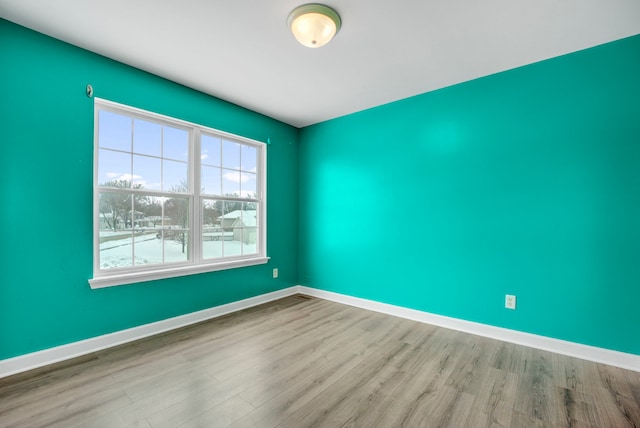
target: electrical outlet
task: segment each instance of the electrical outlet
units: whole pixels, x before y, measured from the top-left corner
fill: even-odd
[[[274,268],[273,271],[273,278],[278,278],[278,268]]]
[[[507,295],[509,294],[505,295],[505,308],[515,310],[516,308],[516,296],[514,295]]]

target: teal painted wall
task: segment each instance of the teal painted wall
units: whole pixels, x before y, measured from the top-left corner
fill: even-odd
[[[0,19],[0,180],[3,184],[0,213],[0,359],[11,357],[211,307],[295,285],[298,277],[297,170],[298,129],[42,35]],[[270,137],[272,143],[268,148],[268,252],[270,263],[259,266],[91,291],[87,282],[92,275],[92,204],[93,100],[85,97],[86,84],[93,84],[96,96],[263,141]],[[279,267],[279,279],[271,279],[272,267]]]
[[[300,284],[462,319],[640,355],[640,86],[640,35],[580,52],[490,76],[315,125],[300,131]],[[517,311],[504,310],[504,294],[518,295]]]
[[[0,257],[0,360],[301,284],[445,315],[640,355],[640,339],[635,330],[640,321],[640,195],[640,36],[635,37],[437,91],[298,130],[258,114],[31,31],[0,19],[0,179],[3,185]],[[263,141],[270,137],[273,144],[268,147],[268,255],[273,259],[266,265],[91,291],[86,281],[92,275],[92,102],[83,92],[90,82],[97,96]],[[505,293],[518,295],[518,310],[510,311],[503,308]],[[271,279],[271,268],[280,268],[280,278]]]

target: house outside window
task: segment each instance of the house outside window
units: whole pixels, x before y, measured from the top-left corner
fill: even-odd
[[[191,123],[96,98],[95,102],[94,161],[94,276],[89,282],[95,288],[266,263],[266,151],[263,143]]]

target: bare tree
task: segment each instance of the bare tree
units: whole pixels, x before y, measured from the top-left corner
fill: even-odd
[[[182,253],[185,253],[187,243],[189,220],[189,206],[187,198],[174,197],[166,200],[165,205],[165,212],[175,225],[176,225],[181,229],[174,235],[176,240],[182,244]],[[170,189],[171,192],[177,192],[184,193],[188,191],[188,184],[183,180],[180,184],[172,186]]]

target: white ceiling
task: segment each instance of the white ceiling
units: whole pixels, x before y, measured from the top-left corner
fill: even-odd
[[[298,127],[305,126],[382,104],[640,33],[640,0],[328,0],[325,4],[335,8],[342,17],[343,27],[334,40],[323,48],[309,49],[297,44],[285,24],[290,10],[307,1],[300,0],[0,0],[0,16],[43,33],[229,101]]]

